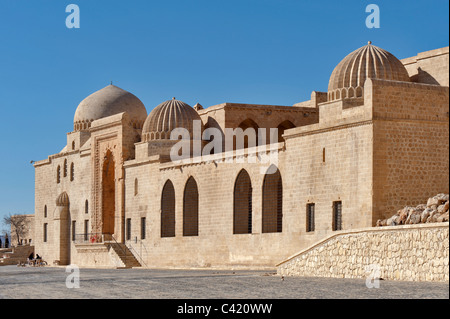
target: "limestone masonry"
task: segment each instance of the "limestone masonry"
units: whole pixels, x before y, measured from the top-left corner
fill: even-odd
[[[449,223],[414,225],[367,229],[361,230],[354,230],[337,234],[313,247],[290,258],[278,266],[278,274],[285,276],[299,276],[345,278],[367,278],[376,271],[374,278],[380,278],[388,280],[421,281],[449,281]]]
[[[111,84],[85,98],[75,111],[73,132],[67,133],[67,143],[61,151],[35,163],[35,211],[33,240],[36,252],[50,264],[76,264],[82,267],[272,267],[332,236],[358,229],[366,229],[370,234],[362,240],[355,234],[345,239],[346,244],[330,243],[324,249],[327,254],[337,251],[336,260],[314,267],[318,250],[311,251],[308,258],[294,260],[306,268],[291,271],[292,260],[282,269],[289,273],[354,275],[362,271],[355,268],[348,273],[341,268],[348,262],[365,262],[347,254],[361,249],[363,241],[381,248],[398,238],[395,232],[384,232],[386,227],[374,227],[406,206],[416,207],[435,195],[449,193],[449,47],[421,53],[414,57],[400,60],[390,53],[370,43],[346,56],[331,73],[327,92],[312,91],[311,99],[291,106],[227,103],[207,107],[197,104],[193,107],[171,96],[148,114],[142,102],[134,95]],[[417,278],[448,279],[448,243],[444,251],[431,255],[410,243],[419,238],[432,238],[431,245],[443,237],[448,238],[448,223],[408,226],[394,227],[419,227],[419,233],[397,230],[406,243],[398,243],[398,249],[386,252],[396,257],[395,261],[405,265],[418,256],[411,249],[421,250],[422,273],[407,267],[393,279],[404,278],[414,273]],[[447,273],[424,274],[431,263],[447,266]],[[174,155],[181,155],[182,161],[174,161]],[[234,130],[230,140],[229,129]]]

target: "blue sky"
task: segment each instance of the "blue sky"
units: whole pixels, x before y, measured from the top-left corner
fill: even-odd
[[[0,108],[3,120],[0,126],[0,217],[9,213],[32,213],[34,209],[34,169],[30,162],[44,159],[49,155],[59,152],[66,144],[66,133],[72,131],[74,114],[77,106],[86,96],[108,85],[110,81],[140,98],[149,112],[160,103],[173,97],[193,105],[198,102],[205,107],[225,102],[232,102],[289,105],[309,99],[311,91],[326,91],[329,77],[334,67],[350,52],[366,44],[368,40],[401,58],[413,56],[420,52],[448,46],[449,0],[417,1],[378,1],[220,0],[161,1],[139,0],[120,1],[86,0],[57,1],[53,0],[0,0]],[[380,29],[368,29],[365,24],[366,16],[365,7],[372,2],[380,6]],[[81,22],[79,29],[66,29],[66,6],[72,3],[79,5]]]

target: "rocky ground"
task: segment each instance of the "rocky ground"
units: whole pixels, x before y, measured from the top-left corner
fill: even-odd
[[[407,206],[400,210],[390,218],[382,220],[378,220],[376,226],[389,226],[402,225],[426,223],[447,222],[449,221],[449,194],[439,194],[430,198],[429,198],[426,204],[421,204],[415,207]]]

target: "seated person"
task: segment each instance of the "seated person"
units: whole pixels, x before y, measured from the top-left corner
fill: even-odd
[[[31,261],[31,265],[35,266],[40,264],[40,263],[42,259],[38,254],[36,254],[36,258],[32,259]]]
[[[34,264],[34,253],[33,252],[28,256],[27,260],[29,265],[30,264]]]

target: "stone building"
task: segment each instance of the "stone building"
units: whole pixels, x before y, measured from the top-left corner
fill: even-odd
[[[438,193],[449,193],[449,47],[430,51],[402,60],[370,43],[343,58],[331,74],[327,92],[312,92],[310,100],[290,106],[225,103],[205,108],[198,103],[194,108],[174,98],[160,104],[148,114],[144,105],[136,96],[113,85],[109,85],[84,99],[76,109],[73,131],[67,134],[67,144],[62,151],[35,163],[35,251],[50,263],[74,264],[84,266],[205,267],[272,267],[284,259],[341,229],[348,230],[374,226],[378,219],[386,218],[405,205],[415,205]],[[228,134],[230,129],[242,129],[246,136]],[[181,128],[181,140],[171,139],[171,134]]]

